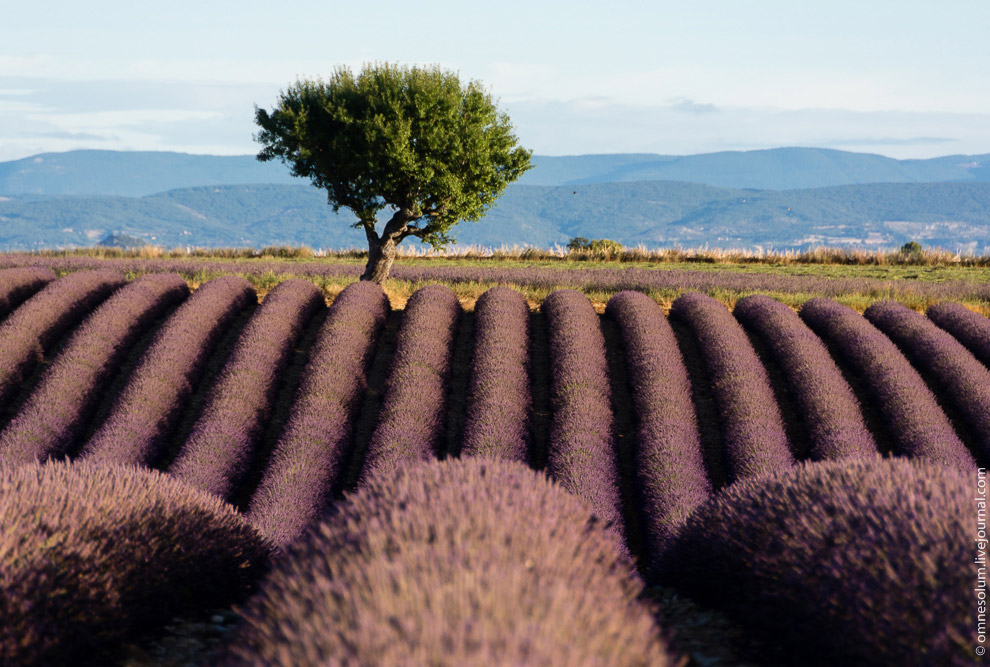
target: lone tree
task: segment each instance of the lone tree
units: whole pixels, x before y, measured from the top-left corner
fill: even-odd
[[[335,213],[345,206],[358,216],[354,227],[364,228],[370,250],[362,279],[382,283],[387,278],[399,243],[411,235],[438,249],[454,240],[449,231],[459,220],[477,221],[509,184],[530,168],[530,151],[519,147],[508,118],[475,80],[463,86],[457,75],[438,68],[380,64],[366,65],[356,77],[347,68],[338,68],[328,80],[300,80],[280,94],[278,106],[270,112],[256,107],[254,120],[262,129],[254,138],[264,146],[256,157],[263,162],[277,158],[290,165],[294,176],[309,177],[314,185],[325,190]],[[380,235],[375,229],[381,210],[392,211]]]

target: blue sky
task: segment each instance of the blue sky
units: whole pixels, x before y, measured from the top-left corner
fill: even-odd
[[[618,152],[681,154],[791,146],[818,146],[908,158],[990,153],[990,3],[986,0],[864,0],[821,3],[769,0],[550,2],[300,2],[180,0],[157,4],[94,0],[84,3],[35,0],[5,5],[0,30],[0,161],[70,149],[165,150],[220,154],[253,154],[253,105],[272,107],[279,90],[300,77],[320,77],[341,65],[358,68],[363,62],[436,63],[484,83],[511,117],[524,146],[548,155]]]

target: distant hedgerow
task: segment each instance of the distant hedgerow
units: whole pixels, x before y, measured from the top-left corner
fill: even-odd
[[[93,464],[55,462],[0,467],[0,618],[0,665],[110,663],[109,655],[120,641],[148,631],[177,614],[190,609],[229,604],[243,597],[266,566],[269,546],[233,509],[215,497],[185,485],[161,473],[122,466],[101,467]]]
[[[617,539],[593,517],[586,505],[541,474],[515,461],[470,457],[457,460],[413,462],[372,479],[335,508],[335,512],[291,547],[243,610],[244,624],[229,646],[229,664],[283,665],[314,664],[577,665],[671,665],[650,610],[637,599],[642,590]]]
[[[726,609],[770,641],[784,644],[793,651],[791,664],[910,665],[973,665],[976,568],[972,566],[975,511],[972,501],[976,477],[951,466],[909,459],[880,459],[850,459],[802,464],[796,469],[732,484],[698,509],[688,521],[664,563],[666,581],[703,602]]]

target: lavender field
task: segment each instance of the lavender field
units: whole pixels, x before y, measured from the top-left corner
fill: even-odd
[[[577,270],[397,269],[415,287],[406,300],[368,283],[305,272],[260,291],[256,281],[171,261],[99,263],[68,257],[31,266],[26,257],[6,256],[0,281],[0,664],[370,664],[723,665],[832,664],[968,665],[977,659],[977,497],[990,456],[990,320],[955,303],[990,297],[983,286],[858,285],[876,298],[863,315],[841,303],[843,283],[615,269],[612,273]],[[477,300],[454,290],[459,281],[485,286]],[[711,295],[721,289],[740,295],[732,310]],[[522,282],[546,291],[538,303],[515,287]],[[771,297],[781,294],[816,294],[796,306]],[[604,309],[586,293],[608,294]]]

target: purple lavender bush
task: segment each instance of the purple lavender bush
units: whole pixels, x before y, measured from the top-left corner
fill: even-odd
[[[84,446],[81,455],[91,460],[153,467],[162,455],[169,436],[199,380],[203,368],[216,343],[228,327],[256,297],[255,291],[245,279],[234,276],[224,276],[210,281],[200,287],[170,316],[143,355],[113,407],[107,419]]]
[[[929,307],[926,312],[928,318],[941,328],[947,331],[966,347],[975,356],[986,366],[990,368],[990,319],[969,310],[960,304],[949,302],[942,302]]]
[[[819,294],[835,297],[851,294],[883,295],[900,300],[922,301],[949,300],[990,300],[990,284],[967,280],[924,281],[920,280],[887,280],[879,278],[844,278],[825,275],[791,275],[702,270],[658,270],[611,263],[605,267],[563,268],[549,266],[464,266],[429,263],[425,265],[396,265],[390,275],[396,280],[422,284],[426,283],[511,285],[549,291],[563,287],[588,292],[616,293],[623,290],[648,291],[673,291],[694,290],[711,294],[731,292],[742,293]],[[255,259],[250,262],[194,259],[144,259],[134,258],[108,259],[78,256],[39,257],[33,254],[6,253],[0,256],[0,268],[45,265],[60,273],[86,269],[111,267],[124,273],[175,272],[188,276],[225,274],[233,272],[255,276],[270,275],[357,280],[364,270],[361,265],[321,260],[307,262]]]
[[[810,457],[815,460],[828,460],[849,457],[873,457],[877,451],[877,445],[865,423],[861,407],[851,388],[823,343],[802,321],[795,311],[772,298],[762,295],[751,295],[737,302],[733,313],[746,329],[762,342],[773,361],[780,369],[796,407],[802,416],[810,445]]]
[[[0,321],[24,301],[56,278],[55,272],[48,268],[36,266],[0,270]]]
[[[861,665],[974,665],[976,598],[972,589],[977,573],[973,565],[974,477],[954,467],[915,460],[878,458],[807,463],[781,474],[734,483],[697,510],[688,521],[665,561],[666,579],[700,601],[725,609],[766,639],[786,645],[792,652],[790,664]]]
[[[973,457],[957,435],[948,419],[924,381],[890,339],[863,317],[851,309],[825,298],[814,298],[803,304],[799,314],[808,326],[845,360],[846,364],[861,378],[876,410],[882,417],[898,454],[971,469],[975,468]]]
[[[25,462],[69,455],[84,431],[104,386],[116,372],[130,348],[152,323],[190,293],[183,278],[175,274],[147,274],[120,289],[95,310],[74,333],[15,417],[0,435],[0,460],[10,462]]]
[[[254,526],[280,548],[297,538],[322,512],[340,483],[347,466],[347,457],[354,420],[367,384],[366,376],[378,336],[385,322],[389,309],[388,298],[377,284],[363,281],[349,285],[335,299],[314,343],[286,425],[275,447],[259,485],[251,499],[248,517]]]
[[[123,466],[103,467],[85,463],[54,462],[0,467],[0,599],[0,665],[111,663],[121,641],[152,630],[176,613],[229,604],[243,598],[267,566],[269,547],[232,508],[210,495],[188,487],[160,473]]]
[[[711,297],[696,292],[682,295],[673,303],[670,316],[687,324],[697,341],[717,406],[724,445],[724,454],[732,481],[761,474],[787,469],[795,465],[782,417],[766,371],[742,327],[722,304]]]
[[[588,298],[582,293],[571,290],[559,290],[550,294],[542,303],[541,310],[546,317],[549,342],[551,381],[551,402],[553,414],[549,437],[547,471],[563,488],[583,499],[601,520],[614,526],[620,534],[624,529],[618,465],[616,456],[610,380],[604,339],[599,318]]]
[[[452,289],[439,285],[430,285],[417,290],[408,301],[398,333],[378,423],[372,435],[361,474],[363,484],[369,478],[409,464],[413,460],[434,458],[444,434],[446,402],[454,340],[461,311],[460,303]]]
[[[914,366],[925,374],[946,402],[954,407],[973,435],[979,461],[984,466],[990,464],[990,371],[951,335],[920,314],[898,303],[886,301],[873,304],[863,313],[866,318],[898,345]]]
[[[202,413],[168,472],[182,481],[228,499],[234,493],[250,471],[255,450],[271,414],[281,378],[291,359],[293,352],[306,324],[317,310],[324,307],[323,294],[313,283],[299,279],[291,279],[281,283],[270,292],[244,329],[218,380],[212,388]]]
[[[650,572],[671,538],[697,505],[707,500],[712,490],[702,455],[700,439],[690,380],[672,328],[657,303],[647,295],[626,290],[612,297],[606,306],[606,315],[618,324],[625,353],[628,378],[636,421],[635,468],[638,505],[646,539],[646,571]]]
[[[525,462],[529,457],[528,413],[530,402],[528,367],[528,343],[529,307],[521,293],[507,287],[496,287],[486,291],[476,302],[474,326],[475,337],[462,450],[462,455],[496,457]]]
[[[82,271],[53,281],[24,303],[0,323],[0,408],[14,398],[24,380],[43,360],[45,354],[60,336],[77,324],[80,320],[114,291],[125,283],[123,276],[110,271]]]
[[[336,511],[292,546],[241,611],[245,621],[229,645],[228,664],[287,665],[305,664],[650,665],[671,664],[649,609],[637,599],[642,589],[618,541],[580,500],[519,462],[476,457],[413,463],[372,479],[336,507]]]

